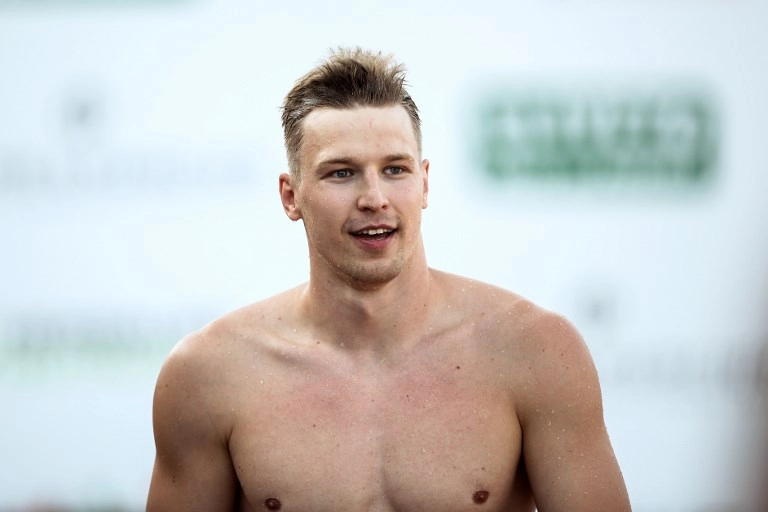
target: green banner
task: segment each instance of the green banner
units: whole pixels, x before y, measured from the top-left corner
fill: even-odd
[[[474,127],[470,135],[472,159],[493,182],[505,182],[519,179],[576,183],[624,182],[629,184],[670,183],[696,185],[710,181],[715,174],[720,140],[715,102],[700,88],[674,86],[643,88],[581,89],[575,93],[566,89],[505,87],[500,86],[481,94],[472,111]]]

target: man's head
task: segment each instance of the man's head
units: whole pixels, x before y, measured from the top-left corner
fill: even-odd
[[[282,108],[282,121],[287,155],[291,175],[296,182],[300,181],[300,152],[303,141],[303,121],[309,113],[320,108],[349,109],[359,107],[384,107],[401,105],[409,115],[420,152],[421,150],[421,133],[420,120],[417,107],[405,88],[405,67],[393,61],[391,56],[366,51],[359,48],[349,49],[342,48],[332,53],[330,57],[298,80],[285,99]]]

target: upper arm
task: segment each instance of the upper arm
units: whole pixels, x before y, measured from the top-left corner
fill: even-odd
[[[622,475],[609,440],[603,417],[602,397],[596,370],[586,345],[573,327],[561,318],[554,315],[548,315],[538,323],[535,337],[537,341],[530,369],[533,392],[526,397],[519,412],[523,435],[523,454],[539,512],[620,512],[631,510]]]
[[[216,389],[210,385],[211,364],[206,362],[195,350],[183,343],[172,352],[162,369],[156,385],[153,408],[153,421],[156,451],[156,455],[147,504],[147,512],[198,511],[232,511],[237,495],[238,486],[227,445],[226,418],[216,407]]]

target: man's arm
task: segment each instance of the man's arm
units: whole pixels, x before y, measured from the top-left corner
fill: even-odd
[[[147,504],[147,512],[217,512],[233,512],[237,496],[238,484],[227,446],[227,422],[224,415],[216,409],[216,405],[224,402],[223,397],[216,398],[215,376],[213,372],[216,363],[206,356],[202,341],[189,337],[177,346],[166,361],[159,375],[154,396],[153,415],[156,455]]]
[[[547,313],[536,322],[535,346],[532,360],[529,390],[536,390],[523,400],[524,405],[519,412],[523,435],[523,452],[538,512],[627,512],[631,510],[628,494],[604,424],[602,398],[596,370],[588,350],[581,337],[571,325],[559,316]]]

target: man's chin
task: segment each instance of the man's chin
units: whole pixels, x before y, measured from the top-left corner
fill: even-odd
[[[342,271],[348,284],[354,288],[370,290],[379,288],[389,283],[399,276],[402,271],[403,265],[395,263],[391,263],[387,265],[351,265],[346,268],[342,268]]]

